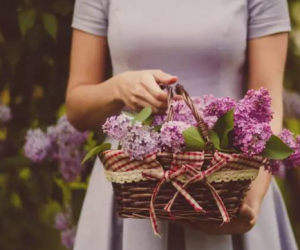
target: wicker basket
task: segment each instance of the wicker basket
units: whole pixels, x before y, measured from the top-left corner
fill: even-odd
[[[140,218],[151,219],[154,232],[158,235],[156,219],[169,220],[196,220],[224,222],[228,222],[236,216],[252,181],[256,178],[260,167],[265,164],[266,160],[259,156],[248,158],[241,154],[230,154],[218,152],[211,143],[207,126],[199,115],[190,97],[181,85],[176,85],[176,92],[181,95],[190,108],[198,123],[199,130],[206,143],[206,148],[204,152],[162,153],[153,154],[143,161],[130,161],[129,156],[121,150],[109,150],[101,153],[100,158],[104,166],[107,179],[112,182],[119,216],[126,218]],[[169,87],[169,101],[168,120],[172,120],[173,113],[171,103],[174,96]]]

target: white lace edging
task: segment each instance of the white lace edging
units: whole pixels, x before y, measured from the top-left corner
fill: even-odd
[[[144,177],[143,177],[142,173],[146,173],[150,174],[161,175],[163,174],[163,170],[153,169],[151,170],[135,170],[128,172],[119,172],[105,171],[105,175],[107,180],[111,182],[118,183],[127,183],[138,182],[147,180],[149,180]],[[218,172],[216,172],[211,175],[207,178],[208,182],[227,182],[234,181],[249,180],[253,180],[257,177],[259,170],[257,169],[249,169],[245,170],[230,170]],[[178,179],[183,182],[187,182],[187,178],[181,176]]]

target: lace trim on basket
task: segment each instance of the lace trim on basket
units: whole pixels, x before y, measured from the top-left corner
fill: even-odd
[[[249,180],[253,180],[257,177],[259,170],[257,169],[248,169],[246,170],[230,170],[218,172],[213,173],[212,175],[207,178],[209,183],[214,182],[225,182],[236,181]],[[142,172],[147,173],[157,174],[161,174],[162,171],[157,169],[153,169],[151,170],[135,170],[128,172],[119,172],[105,171],[106,179],[111,182],[118,183],[127,183],[138,182],[148,180],[142,176]],[[183,182],[185,182],[188,180],[184,177],[179,177],[178,179]]]

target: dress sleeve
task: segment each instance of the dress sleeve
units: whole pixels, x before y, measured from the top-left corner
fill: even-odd
[[[248,0],[248,39],[250,39],[270,35],[276,33],[282,32],[286,32],[291,30],[289,14],[287,3],[287,0]]]
[[[73,17],[72,27],[94,35],[103,36],[107,36],[108,18],[108,11],[109,5],[108,0],[76,0],[74,12]]]

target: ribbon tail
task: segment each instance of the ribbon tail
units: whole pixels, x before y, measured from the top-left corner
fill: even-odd
[[[181,193],[183,196],[189,203],[194,209],[194,210],[198,212],[202,212],[206,213],[206,212],[197,202],[184,188],[187,185],[182,186],[177,182],[176,181],[172,181],[173,186],[177,189],[177,191],[173,197],[164,208],[167,212],[171,213],[171,208],[173,204],[179,193]]]
[[[150,205],[149,213],[150,215],[151,224],[155,235],[161,238],[161,236],[158,229],[157,219],[155,211],[154,203],[156,196],[159,191],[161,187],[164,182],[164,179],[160,180],[162,181],[159,181],[154,190],[151,198]]]
[[[223,202],[221,198],[217,192],[214,188],[210,183],[206,181],[205,183],[209,188],[216,202],[222,217],[224,223],[230,222],[230,218],[228,214],[227,210],[224,203]]]

